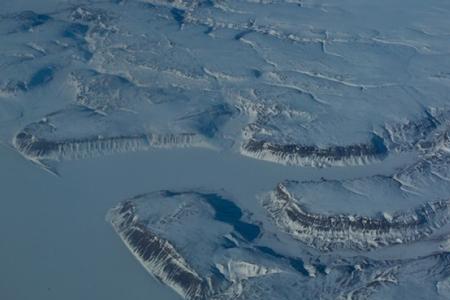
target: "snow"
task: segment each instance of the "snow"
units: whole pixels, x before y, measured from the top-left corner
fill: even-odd
[[[136,209],[132,227],[121,226],[126,217],[114,210],[108,218],[123,241],[146,270],[186,298],[249,299],[348,298],[446,298],[448,294],[448,256],[450,156],[449,53],[449,4],[444,1],[294,0],[186,0],[52,1],[6,0],[0,11],[0,142],[31,162],[25,173],[38,167],[59,175],[63,185],[52,196],[64,200],[64,187],[86,192],[81,195],[91,201],[105,203],[91,208],[104,211],[118,200],[130,199]],[[64,225],[80,237],[80,221],[68,225],[63,216],[71,214],[52,197],[44,208],[63,217],[37,221],[53,230]],[[11,169],[25,162],[4,154],[0,159]],[[88,201],[67,197],[79,204],[78,217],[90,209]],[[149,245],[160,245],[166,256],[148,255]],[[52,187],[44,172],[32,178]],[[144,237],[138,246],[130,233],[134,230]],[[15,199],[11,189],[3,189],[2,198]],[[7,224],[15,220],[4,214],[4,228],[16,228]],[[75,240],[87,248],[94,238]],[[111,193],[100,194],[94,190],[111,186]],[[44,194],[37,194],[26,201],[42,200]],[[22,207],[25,216],[36,206]],[[37,236],[32,220],[25,222]],[[41,265],[27,261],[35,272]],[[3,236],[22,236],[13,232]],[[31,192],[37,187],[29,182]]]

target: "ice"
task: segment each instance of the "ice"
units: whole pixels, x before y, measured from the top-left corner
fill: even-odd
[[[186,299],[367,299],[422,298],[445,299],[448,295],[448,263],[450,155],[449,4],[444,1],[292,0],[117,0],[50,1],[5,0],[0,13],[0,143],[17,152],[33,166],[64,177],[64,164],[82,165],[87,158],[93,164],[109,155],[111,163],[121,160],[118,152],[140,160],[142,154],[155,155],[157,148],[168,156],[161,162],[142,165],[154,178],[166,172],[165,182],[148,186],[150,192],[120,202],[107,217],[122,240],[146,270]],[[128,178],[122,180],[123,190],[133,192],[138,175],[124,163]],[[182,165],[171,153],[194,160]],[[76,190],[85,190],[84,182],[70,182]],[[110,174],[102,170],[99,180],[108,182]],[[125,198],[121,192],[112,202]],[[134,194],[146,192],[142,185]],[[91,189],[100,188],[93,179]]]

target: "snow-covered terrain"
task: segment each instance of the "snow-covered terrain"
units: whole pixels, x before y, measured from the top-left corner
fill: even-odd
[[[328,180],[299,182],[291,181],[279,184],[275,191],[266,196],[263,204],[272,218],[279,227],[306,243],[320,249],[347,248],[368,249],[385,245],[406,243],[418,240],[430,235],[437,229],[447,224],[450,220],[450,149],[449,126],[445,119],[432,118],[436,121],[428,133],[415,134],[412,142],[407,131],[393,130],[406,140],[397,144],[401,148],[406,148],[402,144],[414,146],[419,154],[416,161],[389,176],[375,176],[345,180]]]
[[[263,230],[262,223],[245,214],[232,200],[221,194],[199,190],[176,191],[164,190],[137,196],[122,202],[108,213],[108,219],[129,249],[147,270],[186,299],[296,299],[300,298],[315,299],[365,299],[381,290],[411,284],[424,287],[428,290],[428,297],[435,299],[445,299],[448,295],[445,283],[448,279],[449,253],[445,251],[422,254],[414,258],[377,260],[359,255],[348,257],[344,255],[318,255],[308,251],[295,251],[297,256],[289,256],[287,249],[275,250],[271,246],[279,248],[280,241],[273,232]],[[373,237],[384,238],[385,232],[402,231],[398,236],[408,238],[408,224],[394,225],[394,229],[376,228],[379,224],[372,221]],[[431,205],[418,211],[416,215],[436,209],[438,215],[443,206]],[[310,236],[321,238],[320,232],[310,232]],[[365,241],[376,244],[366,234]],[[354,240],[351,235],[346,237],[351,244]],[[352,228],[356,235],[359,228]],[[339,229],[340,224],[332,224]]]
[[[85,191],[86,180],[64,179],[67,165],[80,166],[79,173],[93,171],[84,164],[111,157],[111,166],[120,161],[118,153],[140,160],[152,179],[166,171],[165,182],[134,185],[142,177],[135,169],[123,167],[127,177],[113,183],[104,163],[92,185],[110,185],[136,196],[125,201],[123,192],[107,201],[122,201],[108,213],[108,220],[129,249],[149,273],[187,299],[400,299],[450,299],[450,17],[450,3],[440,0],[377,0],[52,0],[6,0],[0,7],[0,142],[37,168],[59,175],[64,184]],[[163,162],[144,158],[137,151],[153,157],[166,152]],[[15,165],[5,154],[6,166]],[[194,160],[180,164],[180,158]]]
[[[107,1],[90,1],[83,4],[68,3],[63,8],[43,14],[27,11],[4,14],[1,22],[2,38],[9,42],[3,44],[1,92],[6,98],[30,98],[46,90],[51,90],[49,96],[63,98],[47,108],[47,114],[25,126],[22,131],[30,138],[16,147],[31,159],[87,157],[100,152],[128,151],[156,146],[175,146],[180,145],[215,146],[253,157],[287,164],[325,166],[368,164],[383,159],[392,152],[402,150],[388,145],[391,139],[398,140],[399,136],[384,136],[393,127],[410,123],[419,123],[434,111],[446,109],[448,81],[444,24],[446,5],[439,2],[429,9],[417,2],[408,3],[409,9],[391,23],[384,22],[385,15],[391,13],[393,3],[366,4],[293,1]],[[379,18],[371,17],[364,25],[358,24],[369,9]],[[186,135],[195,136],[195,141],[184,139]]]

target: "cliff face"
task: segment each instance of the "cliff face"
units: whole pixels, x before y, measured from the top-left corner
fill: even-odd
[[[276,189],[265,197],[263,204],[271,218],[279,228],[306,244],[315,248],[328,251],[339,248],[365,250],[397,244],[408,243],[424,239],[449,222],[450,213],[449,208],[450,190],[448,179],[450,174],[449,127],[446,112],[419,122],[396,127],[396,139],[390,138],[392,149],[415,148],[418,154],[417,160],[389,176],[372,176],[347,180],[295,181],[287,181],[278,185]],[[415,139],[409,139],[412,131]]]
[[[289,165],[312,166],[318,167],[331,166],[344,166],[365,165],[382,160],[391,154],[403,152],[423,151],[440,143],[438,135],[445,139],[445,135],[440,131],[448,125],[449,110],[426,109],[421,117],[401,122],[397,120],[381,124],[370,134],[365,137],[365,141],[358,143],[339,143],[333,144],[333,138],[326,142],[308,143],[299,139],[303,133],[299,131],[299,137],[287,135],[284,131],[283,123],[294,122],[289,119],[289,107],[281,107],[275,116],[260,109],[256,110],[256,121],[244,129],[244,140],[241,146],[241,153],[247,156]],[[285,120],[277,116],[286,114]],[[286,129],[288,134],[292,130]],[[295,143],[291,141],[298,139]]]
[[[170,286],[186,299],[208,299],[211,293],[207,281],[200,277],[168,241],[158,236],[145,226],[143,221],[136,215],[136,209],[134,205],[131,201],[127,201],[109,212],[109,218],[110,221],[116,231],[131,251],[148,271],[161,281]]]
[[[119,109],[113,110],[106,113],[82,106],[75,105],[46,116],[37,122],[30,123],[14,136],[13,146],[26,157],[35,160],[58,160],[79,159],[114,153],[139,151],[143,151],[154,148],[191,147],[208,147],[204,137],[195,132],[174,127],[164,126],[157,127],[156,123],[151,131],[142,116],[133,117],[130,113],[125,113]]]
[[[44,138],[35,137],[25,130],[17,134],[13,142],[15,148],[25,156],[35,160],[50,159],[56,160],[79,159],[108,154],[126,152],[144,151],[153,148],[188,147],[196,146],[202,143],[196,143],[197,137],[195,134],[186,133],[177,135],[175,134],[146,134],[125,136],[103,137],[98,137],[79,139],[48,140]]]
[[[374,136],[371,141],[366,144],[359,144],[343,146],[331,146],[324,148],[312,145],[310,146],[298,144],[274,144],[270,142],[262,141],[257,141],[253,139],[246,142],[241,148],[244,155],[251,156],[259,159],[266,160],[293,165],[331,166],[348,165],[362,165],[385,158],[388,154],[388,150],[384,144],[383,140],[379,136]]]
[[[108,219],[124,242],[145,268],[152,274],[164,283],[171,287],[186,299],[228,299],[222,294],[231,295],[239,295],[243,282],[249,278],[267,275],[275,272],[269,267],[253,263],[239,256],[240,251],[246,252],[245,248],[240,249],[238,244],[255,239],[259,232],[258,227],[242,220],[242,211],[231,202],[218,194],[191,191],[162,191],[139,196],[123,202],[109,212]],[[190,223],[188,228],[185,222]]]
[[[430,235],[437,229],[448,223],[450,219],[449,200],[426,203],[412,210],[401,212],[397,212],[384,216],[365,216],[340,214],[336,215],[329,215],[309,212],[301,203],[291,195],[283,184],[279,184],[276,190],[268,196],[263,204],[271,217],[279,227],[307,245],[326,251],[339,248],[347,248],[359,250],[369,250],[373,248],[416,241]]]

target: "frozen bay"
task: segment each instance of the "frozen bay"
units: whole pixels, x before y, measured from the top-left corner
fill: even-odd
[[[159,150],[147,152],[113,155],[87,160],[65,162],[61,164],[60,178],[37,167],[6,146],[0,146],[0,178],[2,193],[2,208],[0,212],[0,247],[1,251],[0,290],[7,299],[124,299],[148,299],[149,295],[158,295],[158,299],[178,299],[177,295],[168,288],[151,279],[149,275],[130,254],[105,219],[105,212],[119,201],[133,195],[159,189],[203,187],[214,189],[225,189],[242,199],[250,206],[255,194],[275,185],[286,177],[317,179],[323,176],[330,178],[342,177],[345,172],[336,172],[331,169],[315,169],[287,167],[268,162],[261,162],[248,158],[206,150],[183,149]],[[348,169],[348,177],[366,175],[373,168],[360,167]],[[388,172],[392,165],[379,163],[379,168]]]

